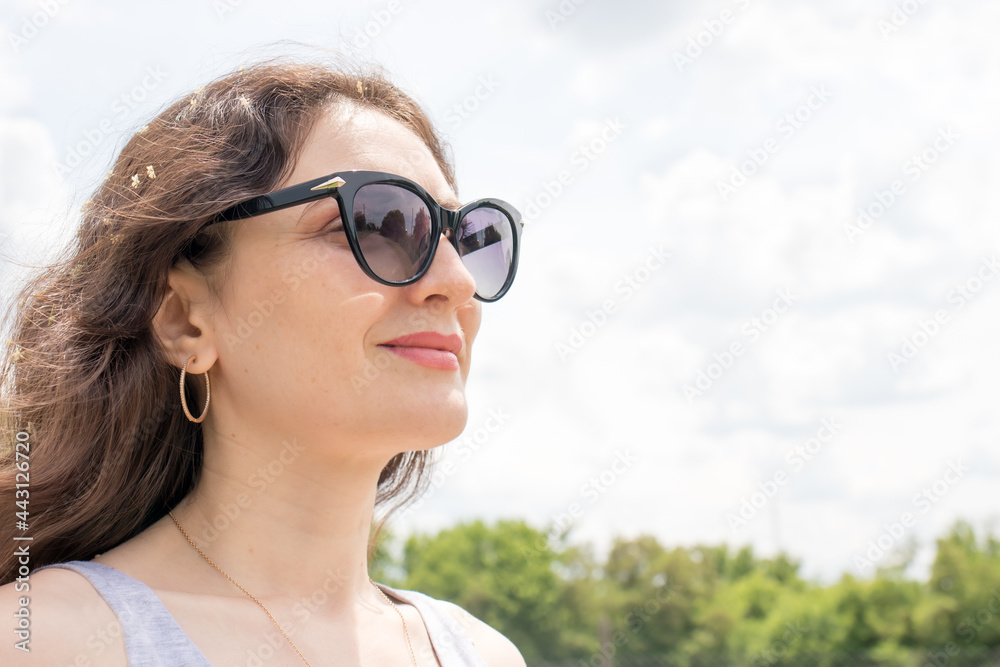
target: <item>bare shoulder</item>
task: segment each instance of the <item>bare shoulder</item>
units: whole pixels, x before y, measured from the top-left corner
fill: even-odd
[[[525,667],[525,661],[516,646],[505,636],[461,607],[453,603],[445,602],[445,606],[458,623],[463,627],[475,646],[478,653],[490,667]]]
[[[32,573],[24,583],[13,582],[0,587],[0,618],[9,619],[10,626],[0,628],[0,635],[9,637],[0,643],[0,665],[60,666],[89,665],[93,667],[128,667],[120,625],[113,611],[88,581],[78,573],[64,568],[51,568]],[[21,643],[26,636],[15,634],[20,628],[27,632],[27,643]]]

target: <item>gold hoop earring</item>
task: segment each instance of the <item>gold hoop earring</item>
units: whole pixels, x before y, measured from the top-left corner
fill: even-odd
[[[183,410],[190,422],[197,423],[202,422],[206,416],[210,400],[210,387],[208,371],[205,371],[206,395],[204,408],[202,413],[198,418],[194,418],[191,414],[186,403],[184,379],[186,375],[186,368],[191,359],[196,358],[196,355],[191,355],[187,360],[184,365],[181,372],[179,385],[180,389],[180,397]]]

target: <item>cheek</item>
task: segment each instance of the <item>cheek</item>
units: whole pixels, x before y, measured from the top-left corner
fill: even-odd
[[[233,361],[245,365],[268,365],[272,358],[283,364],[295,364],[301,356],[309,363],[316,363],[349,348],[352,332],[361,322],[357,307],[351,304],[352,277],[342,264],[354,259],[348,254],[332,252],[315,239],[283,253],[281,245],[238,256],[232,275],[231,297],[225,305],[223,348],[229,347]]]
[[[322,393],[342,393],[352,385],[352,378],[361,376],[368,361],[368,336],[373,326],[385,312],[386,298],[358,268],[350,253],[338,253],[323,260],[313,271],[286,290],[287,297],[275,319],[272,343],[284,349],[280,355],[297,381]]]
[[[224,346],[237,359],[247,350],[258,350],[265,345],[275,326],[282,318],[290,296],[288,286],[282,283],[280,276],[273,266],[258,266],[254,268],[236,265],[231,275],[232,284],[229,289],[228,299],[224,305],[224,317],[222,325],[226,329],[222,335]]]

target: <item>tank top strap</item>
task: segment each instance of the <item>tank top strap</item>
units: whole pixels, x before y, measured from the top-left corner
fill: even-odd
[[[129,667],[213,667],[206,657],[179,625],[152,589],[142,582],[116,569],[98,562],[76,560],[42,566],[33,571],[56,567],[73,570],[86,577],[112,609],[121,624]],[[416,591],[399,590],[378,583],[386,593],[415,607],[421,616],[441,667],[488,667],[462,626],[449,611],[450,603]]]
[[[53,567],[73,570],[87,578],[115,613],[121,625],[129,667],[174,667],[179,664],[188,667],[212,667],[210,662],[179,625],[152,589],[142,582],[116,569],[98,562],[75,560],[38,567],[34,572]]]
[[[378,584],[386,593],[415,607],[420,614],[424,622],[433,647],[438,657],[441,667],[489,667],[476,650],[471,639],[462,626],[449,611],[450,602],[436,599],[420,592],[394,589],[384,585]]]

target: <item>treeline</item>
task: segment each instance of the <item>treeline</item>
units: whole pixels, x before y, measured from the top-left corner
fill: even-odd
[[[373,562],[373,577],[390,585],[453,601],[506,634],[519,648],[530,666],[537,665],[634,665],[691,667],[723,665],[836,667],[840,665],[966,667],[1000,664],[1000,541],[992,534],[977,537],[971,525],[959,521],[936,544],[936,554],[928,581],[904,578],[906,559],[861,580],[847,573],[834,584],[825,586],[801,578],[798,562],[783,554],[773,558],[758,558],[748,546],[734,551],[725,545],[667,548],[652,537],[616,541],[606,559],[599,563],[590,547],[570,544],[565,534],[557,539],[520,521],[500,521],[491,526],[478,521],[449,528],[434,535],[414,535],[393,550],[390,535],[379,544]]]

